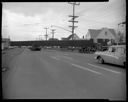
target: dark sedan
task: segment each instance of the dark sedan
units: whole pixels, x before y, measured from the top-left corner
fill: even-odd
[[[30,50],[33,51],[40,51],[41,49],[41,47],[37,45],[32,45],[34,46],[30,47]]]

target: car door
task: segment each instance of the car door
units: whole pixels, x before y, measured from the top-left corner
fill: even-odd
[[[123,65],[123,63],[126,57],[124,56],[126,56],[125,52],[125,48],[121,47],[117,47],[115,54],[116,59],[115,60],[115,64],[122,65]]]
[[[109,63],[115,64],[115,58],[116,60],[115,54],[116,48],[114,47],[112,47],[112,49],[109,54]]]
[[[103,58],[106,63],[114,63],[114,56],[115,52],[113,47],[111,47],[106,51],[104,53]]]

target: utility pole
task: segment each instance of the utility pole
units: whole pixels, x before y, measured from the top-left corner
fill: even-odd
[[[39,35],[39,40],[42,40],[41,36],[43,35]]]
[[[43,28],[46,29],[46,35],[44,35],[46,38],[46,42],[47,40],[48,34],[47,33],[47,29],[49,28],[45,27],[47,28]]]
[[[73,5],[73,15],[70,15],[68,16],[73,18],[68,22],[72,22],[72,26],[68,26],[72,28],[72,39],[73,41],[74,29],[77,27],[79,26],[75,26],[74,23],[78,23],[78,21],[75,21],[75,18],[78,18],[80,16],[75,16],[75,5],[80,5],[80,3],[72,2],[68,2],[68,3]]]
[[[50,29],[52,30],[51,34],[52,32],[52,39],[54,39],[54,35],[55,31],[54,33],[55,29]]]

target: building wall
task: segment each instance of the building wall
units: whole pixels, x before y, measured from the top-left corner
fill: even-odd
[[[87,40],[92,39],[93,39],[94,43],[101,43],[105,45],[105,43],[106,45],[108,41],[110,41],[115,42],[116,38],[116,36],[115,36],[110,32],[108,28],[102,28],[101,32],[100,32],[96,38],[91,38],[90,32],[88,31],[86,35],[86,39],[89,39]],[[96,32],[96,34],[97,34],[97,33]]]
[[[115,39],[115,37],[108,29],[104,28],[97,37],[97,39]]]
[[[89,39],[87,40],[91,39],[90,32],[88,31],[86,35],[86,39]]]
[[[101,43],[105,45],[110,41],[114,42],[112,41],[116,40],[116,38],[107,28],[103,28],[103,29],[97,37],[98,38],[96,38],[98,43]]]

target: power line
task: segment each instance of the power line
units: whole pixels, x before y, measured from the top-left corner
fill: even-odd
[[[52,26],[57,27],[66,31],[71,32],[73,32],[62,27],[54,25],[50,26],[52,27],[54,27]]]

